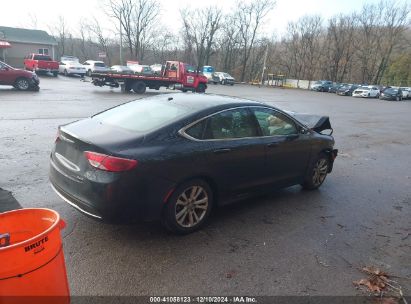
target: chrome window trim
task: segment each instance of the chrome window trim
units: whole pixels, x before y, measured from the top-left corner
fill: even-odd
[[[273,108],[266,106],[259,106],[242,106],[225,109],[208,115],[201,118],[187,125],[179,130],[178,133],[183,137],[192,141],[202,142],[219,141],[228,141],[248,139],[263,138],[275,138],[287,136],[287,135],[277,135],[261,136],[245,137],[235,138],[213,139],[198,139],[188,135],[185,131],[196,124],[213,116],[224,112],[239,109],[246,109],[261,108],[266,109],[277,112],[285,116],[290,119],[298,126],[309,131],[310,129],[306,126],[305,126],[290,115],[283,111]],[[301,134],[300,132],[296,134]],[[288,134],[291,135],[295,134]]]

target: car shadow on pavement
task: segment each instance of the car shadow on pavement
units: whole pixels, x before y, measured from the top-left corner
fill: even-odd
[[[297,212],[303,210],[311,210],[320,201],[322,196],[321,191],[304,191],[298,186],[283,189],[241,200],[225,206],[214,208],[207,224],[200,230],[186,236],[175,235],[165,230],[159,222],[139,222],[124,224],[102,224],[106,227],[100,227],[108,234],[120,238],[124,241],[137,241],[141,242],[150,241],[170,241],[187,237],[189,239],[197,234],[211,236],[216,233],[227,230],[236,230],[239,225],[252,227],[253,230],[258,226],[265,226],[268,224],[275,224],[276,219],[280,218],[298,217]],[[92,222],[95,221],[91,219],[86,219]]]
[[[11,192],[8,191],[0,188],[0,213],[8,211],[22,208],[20,204],[18,202],[14,197]]]

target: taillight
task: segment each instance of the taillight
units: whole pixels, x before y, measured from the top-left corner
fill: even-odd
[[[55,139],[55,143],[56,143],[60,141],[60,130],[57,130],[56,138]]]
[[[113,172],[118,172],[127,171],[132,169],[136,167],[138,163],[137,160],[121,158],[94,152],[87,151],[83,153],[88,160],[91,166],[101,170]]]

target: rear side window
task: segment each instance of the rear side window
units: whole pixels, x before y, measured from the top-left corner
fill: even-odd
[[[93,66],[101,67],[105,67],[105,65],[106,64],[97,62],[93,64],[95,65]]]
[[[186,134],[196,139],[200,139],[199,140],[203,139],[205,128],[207,120],[203,120],[189,128],[185,131]]]
[[[232,139],[258,136],[258,131],[251,113],[247,109],[241,108],[243,109],[237,109],[226,111],[216,114],[212,116],[207,119],[207,123],[204,134],[203,139]]]
[[[190,108],[172,103],[163,102],[147,99],[145,100],[131,102],[111,109],[93,116],[92,118],[98,120],[99,122],[139,133],[143,133],[157,129],[181,118],[191,112]]]

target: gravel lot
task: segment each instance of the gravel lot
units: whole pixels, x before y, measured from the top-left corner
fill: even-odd
[[[410,133],[411,101],[399,102],[360,99],[299,90],[264,88],[238,85],[232,86],[210,85],[207,92],[255,99],[271,103],[282,109],[310,113],[330,115],[339,154],[335,163],[334,170],[319,191],[307,192],[296,186],[265,196],[246,201],[218,210],[211,218],[210,224],[201,231],[180,238],[165,232],[158,223],[143,223],[132,225],[113,225],[97,222],[84,216],[62,201],[50,188],[48,180],[48,159],[58,125],[82,118],[112,106],[141,97],[134,94],[122,94],[118,89],[100,88],[74,78],[42,76],[40,92],[18,92],[7,87],[0,87],[0,188],[11,191],[22,207],[44,207],[56,209],[68,224],[63,232],[66,262],[72,295],[353,295],[364,294],[354,288],[352,281],[366,277],[357,268],[367,265],[379,267],[396,276],[406,294],[411,295],[411,138]],[[159,92],[149,90],[145,96]]]

